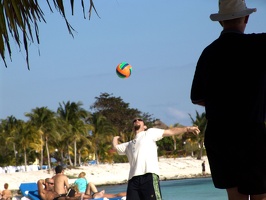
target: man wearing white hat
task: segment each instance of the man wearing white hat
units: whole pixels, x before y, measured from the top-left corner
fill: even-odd
[[[256,8],[247,8],[246,4],[244,0],[219,0],[219,12],[209,16],[212,21],[217,21],[222,25],[223,29],[219,37],[204,49],[197,63],[191,89],[191,100],[193,104],[197,104],[205,107],[206,117],[208,121],[205,133],[205,145],[211,171],[214,187],[227,190],[228,200],[266,200],[266,104],[266,33],[254,34],[245,34],[244,32],[251,13],[256,12]]]

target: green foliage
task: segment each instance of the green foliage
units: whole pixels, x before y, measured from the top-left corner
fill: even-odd
[[[30,113],[25,114],[29,119],[28,121],[18,120],[13,116],[8,117],[0,122],[0,166],[11,165],[27,165],[32,164],[37,157],[41,164],[48,164],[49,168],[50,158],[54,157],[58,162],[67,163],[72,167],[78,166],[89,159],[97,159],[98,163],[109,163],[128,162],[127,157],[119,155],[113,151],[111,145],[113,136],[120,135],[124,142],[131,140],[134,136],[132,129],[133,125],[132,121],[136,116],[143,118],[148,128],[158,126],[154,123],[160,119],[153,120],[149,113],[142,112],[136,109],[129,107],[129,103],[125,103],[120,97],[115,97],[108,93],[104,93],[99,96],[91,107],[94,112],[91,113],[83,108],[81,102],[66,102],[60,103],[56,113],[44,107],[32,109]],[[203,129],[199,137],[186,138],[170,137],[166,137],[157,142],[159,156],[168,156],[175,157],[193,153],[199,155],[201,151],[204,153],[204,148],[199,149],[199,144],[203,146],[204,132],[203,130],[205,121],[204,114],[200,115],[197,112],[197,118],[192,123]],[[179,126],[178,122],[175,126]],[[184,145],[185,140],[187,145]]]
[[[95,152],[95,156],[98,164],[100,161],[105,162],[110,162],[111,159],[108,153],[109,149],[111,149],[111,143],[113,136],[113,135],[117,135],[117,132],[114,126],[107,119],[107,118],[99,113],[96,113],[91,115],[91,116],[87,121],[93,128],[90,133],[89,140],[90,138],[91,144],[91,149]]]
[[[157,140],[158,152],[165,151],[173,151],[174,149],[174,142],[172,138],[170,137],[164,137],[164,138],[158,141]]]
[[[184,146],[184,148],[188,154],[194,154],[198,149],[198,144],[194,143],[191,143],[187,142]]]
[[[183,141],[182,139],[176,139],[176,143],[177,145],[175,150],[174,145],[174,141],[172,137],[165,137],[161,140],[157,141],[158,150],[158,154],[159,156],[172,157],[177,157],[184,156],[185,152],[184,148]]]
[[[14,163],[13,158],[10,153],[7,155],[0,155],[0,166],[2,167],[9,166],[11,164],[15,165],[15,161]]]
[[[103,116],[116,128],[118,133],[121,135],[125,134],[123,139],[126,141],[130,140],[132,137],[132,128],[133,126],[132,121],[136,116],[140,116],[144,119],[146,124],[148,125],[152,123],[151,115],[147,113],[143,113],[140,111],[136,109],[132,108],[129,107],[129,103],[125,103],[122,99],[121,97],[116,97],[112,96],[112,94],[105,93],[101,93],[100,97],[95,97],[96,101],[94,103],[90,108],[94,111],[95,114],[99,114]]]
[[[193,119],[191,115],[189,114],[190,117],[193,124],[194,125],[198,126],[200,130],[200,132],[198,136],[192,138],[194,142],[196,141],[198,143],[199,147],[199,151],[197,157],[197,159],[201,159],[202,155],[204,155],[204,142],[206,126],[207,124],[206,113],[199,114],[196,110],[196,119]]]
[[[113,126],[117,128],[118,132],[130,132],[132,129],[132,123],[129,122],[129,119],[133,119],[135,116],[140,115],[140,112],[135,109],[131,109],[129,108],[129,104],[124,102],[123,101],[120,97],[114,97],[107,93],[102,93],[100,96],[95,98],[96,99],[95,103],[91,106],[91,109],[95,110],[95,113],[98,113],[106,117],[113,125]]]
[[[128,161],[128,159],[126,155],[122,155],[114,154],[113,157],[113,162],[116,163],[127,163]]]

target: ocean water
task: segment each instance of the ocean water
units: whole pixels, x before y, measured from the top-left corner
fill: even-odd
[[[165,181],[161,181],[160,183],[163,200],[227,200],[227,195],[225,190],[222,190],[214,188],[211,178],[195,178],[191,179],[173,180]],[[104,186],[98,187],[98,191],[99,190],[105,189],[106,193],[117,193],[121,192],[126,191],[127,185],[123,184],[121,185]]]

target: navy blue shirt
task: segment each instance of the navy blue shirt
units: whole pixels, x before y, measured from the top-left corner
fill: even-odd
[[[246,34],[230,31],[223,31],[218,39],[217,39],[204,49],[198,61],[192,84],[191,93],[191,99],[192,103],[196,104],[201,101],[205,102],[205,106],[206,116],[208,120],[223,120],[230,119],[238,121],[259,122],[264,122],[266,118],[266,33],[256,34]]]

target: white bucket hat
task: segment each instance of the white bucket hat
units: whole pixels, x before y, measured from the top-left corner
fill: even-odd
[[[210,19],[213,21],[221,21],[233,19],[246,16],[249,15],[257,10],[256,8],[247,8],[245,1],[246,0],[219,0],[219,11],[218,13],[212,14],[210,15]]]

